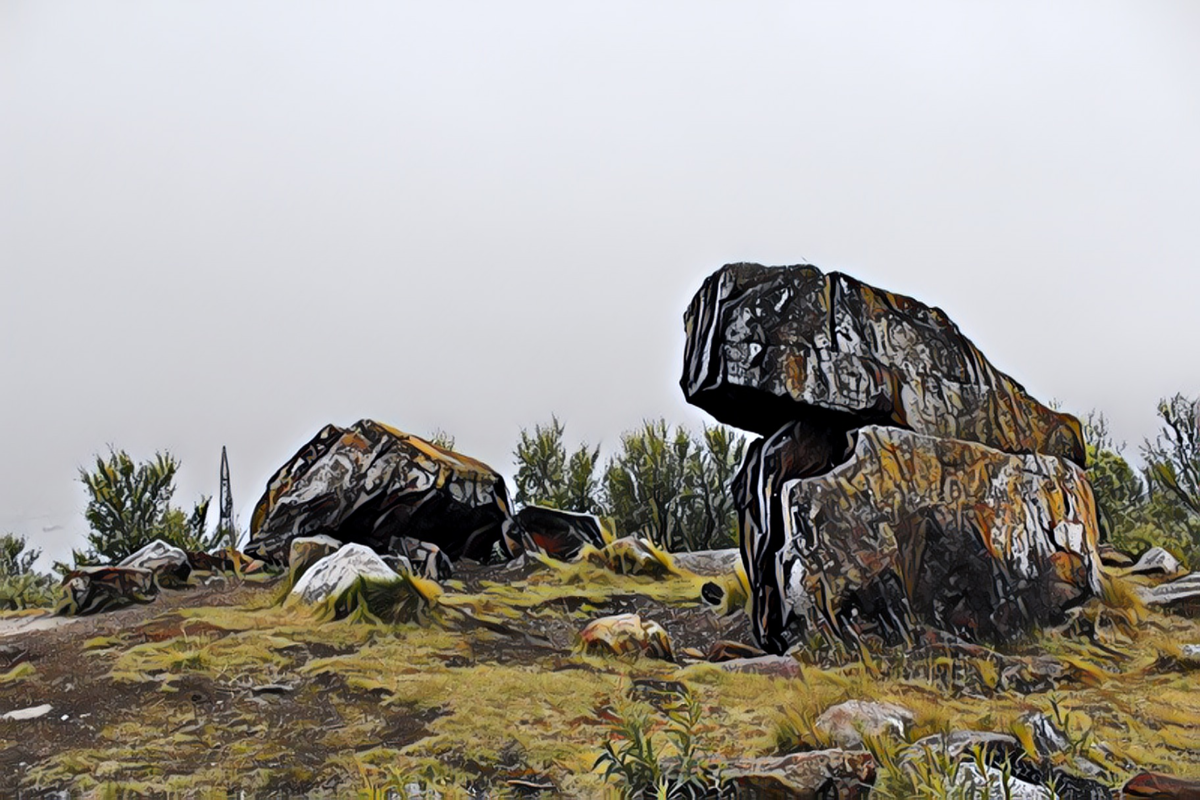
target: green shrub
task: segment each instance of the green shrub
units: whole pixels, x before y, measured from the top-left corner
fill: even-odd
[[[0,537],[0,609],[17,610],[50,607],[54,605],[55,599],[54,582],[51,577],[34,571],[33,564],[40,555],[40,550],[34,549],[26,551],[26,540],[9,533]]]
[[[81,566],[118,562],[156,539],[189,551],[207,550],[217,545],[220,531],[206,535],[203,528],[210,498],[201,498],[190,515],[171,504],[179,462],[170,453],[158,453],[153,460],[137,464],[125,451],[111,451],[107,459],[97,456],[94,470],[80,469],[79,476],[89,495],[85,516],[91,529],[87,536],[89,548],[85,551],[73,550],[74,565]],[[61,572],[70,568],[65,565],[55,564]]]

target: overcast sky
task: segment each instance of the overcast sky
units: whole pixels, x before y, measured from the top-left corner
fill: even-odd
[[[244,522],[271,472],[322,425],[371,417],[419,434],[445,428],[463,450],[510,474],[518,429],[559,414],[571,439],[611,444],[649,416],[697,425],[706,418],[681,400],[682,310],[705,276],[724,262],[815,263],[942,307],[993,361],[1044,401],[1056,397],[1073,413],[1102,409],[1131,450],[1155,430],[1154,403],[1163,394],[1200,392],[1200,6],[1193,2],[681,3],[56,3],[2,1],[0,20],[0,529],[26,535],[55,557],[82,543],[84,497],[76,469],[112,444],[142,458],[166,448],[183,460],[177,501],[216,492],[220,446],[228,445],[237,506]]]

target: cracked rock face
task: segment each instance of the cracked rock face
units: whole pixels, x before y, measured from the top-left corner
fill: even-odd
[[[751,454],[737,479],[744,561],[751,584],[755,633],[768,651],[780,652],[806,633],[821,631],[844,637],[870,633],[893,643],[905,640],[914,621],[929,624],[973,640],[1006,641],[1036,625],[1060,621],[1063,610],[1099,590],[1099,557],[1096,552],[1096,515],[1090,487],[1081,468],[1050,456],[1008,454],[970,442],[924,436],[900,429],[871,426],[856,431],[853,453],[843,464],[811,476],[786,471],[779,462],[767,463],[775,437]]]
[[[931,625],[973,640],[1003,641],[1062,618],[1064,610],[1099,590],[1097,523],[1093,497],[1084,471],[1085,450],[1079,421],[1034,401],[1015,380],[996,369],[940,310],[809,265],[775,267],[732,263],[709,276],[685,313],[686,345],[682,387],[688,400],[723,422],[765,435],[750,445],[732,488],[739,519],[741,557],[750,582],[753,627],[761,647],[780,653],[807,635],[822,633],[849,640],[872,634],[890,643],[908,642],[913,624]]]
[[[1055,412],[1028,396],[1018,383],[995,368],[941,311],[910,298],[877,289],[838,272],[825,274],[811,265],[772,267],[744,263],[725,266],[707,279],[685,314],[686,344],[682,388],[688,400],[728,424],[765,435],[798,418],[845,431],[873,423],[907,428],[920,433],[977,442],[1011,453],[1044,453],[1084,464],[1086,456],[1080,424],[1074,417]]]
[[[363,544],[385,553],[393,538],[409,537],[435,544],[450,560],[466,557],[487,562],[497,548],[508,553],[508,532],[513,523],[507,490],[502,477],[485,464],[371,420],[363,420],[348,428],[326,426],[273,475],[252,516],[249,554],[277,564],[286,564],[290,542],[300,536],[328,535],[342,542]]]

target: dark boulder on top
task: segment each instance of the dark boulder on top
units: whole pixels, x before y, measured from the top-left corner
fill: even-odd
[[[252,515],[248,554],[279,565],[287,564],[290,541],[301,536],[329,535],[342,542],[364,544],[381,553],[387,553],[393,540],[406,537],[432,543],[452,561],[464,557],[487,562],[497,553],[507,558],[513,544],[509,531],[513,525],[508,494],[503,478],[486,464],[371,420],[363,420],[348,428],[327,425],[272,476]]]
[[[772,267],[744,263],[725,266],[707,279],[685,314],[686,346],[682,388],[688,401],[730,425],[768,435],[797,418],[828,431],[832,441],[867,423],[901,427],[923,434],[976,442],[1010,453],[1044,453],[1085,465],[1085,453],[1080,423],[1073,417],[1053,411],[1030,397],[1018,383],[994,367],[941,310],[865,284],[837,272],[825,274],[811,265]]]
[[[605,546],[601,523],[597,517],[590,514],[566,511],[542,506],[526,506],[516,513],[516,519],[528,545],[558,560],[569,560],[576,557],[586,543],[601,549]]]

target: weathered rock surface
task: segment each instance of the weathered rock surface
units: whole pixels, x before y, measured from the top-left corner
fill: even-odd
[[[1200,800],[1200,781],[1184,779],[1158,773],[1143,772],[1130,779],[1123,787],[1121,797],[1130,800]]]
[[[674,660],[670,637],[662,626],[651,620],[643,620],[638,614],[621,614],[600,618],[589,623],[580,634],[584,652],[603,655],[641,655],[670,661]]]
[[[677,567],[703,577],[715,577],[734,574],[740,561],[740,551],[736,548],[713,550],[673,552],[672,557]]]
[[[60,615],[79,616],[117,608],[137,603],[151,602],[158,593],[158,586],[152,570],[135,567],[102,566],[98,567],[84,567],[67,573],[62,580],[63,597],[56,610]]]
[[[1168,577],[1175,577],[1187,571],[1172,554],[1160,547],[1152,547],[1143,554],[1129,570],[1130,574],[1153,575],[1162,575]]]
[[[909,727],[914,723],[915,719],[911,711],[895,704],[873,701],[851,700],[827,708],[814,723],[816,730],[826,735],[835,746],[846,749],[855,749],[863,747],[864,735],[877,737],[890,736],[903,741]]]
[[[516,513],[516,520],[528,543],[537,550],[559,560],[570,560],[576,557],[585,544],[598,548],[603,547],[605,542],[600,521],[595,515],[566,511],[540,506],[526,506]]]
[[[737,658],[718,662],[717,666],[724,671],[734,673],[753,674],[790,679],[801,677],[802,671],[800,662],[790,656],[784,655],[763,655],[753,657]]]
[[[1063,610],[1099,590],[1095,505],[1084,471],[1068,461],[1041,455],[1013,455],[970,442],[925,436],[901,429],[870,426],[855,431],[853,451],[845,462],[810,475],[812,463],[824,463],[824,450],[805,460],[808,443],[793,424],[750,450],[735,484],[735,501],[740,511],[741,544],[752,593],[752,624],[760,645],[770,652],[783,652],[804,631],[820,630],[847,638],[869,632],[891,642],[904,640],[914,619],[972,640],[1004,641],[1013,638],[1034,625],[1060,621]]]
[[[736,797],[760,800],[817,800],[821,798],[837,798],[841,800],[866,800],[875,780],[875,763],[870,754],[862,751],[847,751],[832,749],[799,753],[775,757],[734,759],[722,762],[718,767],[722,785],[733,789]]]
[[[613,541],[599,550],[592,551],[585,557],[587,562],[610,570],[619,574],[633,575],[658,578],[665,577],[674,571],[668,556],[660,555],[648,540],[632,536],[627,536]]]
[[[871,423],[907,428],[922,434],[971,441],[1011,453],[1044,453],[1085,465],[1085,450],[1079,420],[1052,410],[1032,399],[1018,383],[995,368],[941,311],[910,298],[877,289],[840,273],[824,274],[811,265],[772,267],[745,263],[727,265],[708,278],[685,314],[686,346],[682,386],[686,399],[726,423],[767,436],[797,418],[824,429],[834,443],[847,431]]]
[[[320,559],[307,570],[292,589],[291,596],[305,603],[316,604],[339,596],[348,589],[360,578],[370,578],[389,580],[397,578],[399,574],[386,564],[381,557],[370,548],[359,544],[348,544],[337,551]]]
[[[345,544],[329,536],[319,534],[318,536],[298,537],[292,540],[289,547],[288,566],[291,582],[293,587],[308,569],[325,557],[337,551]]]
[[[1174,612],[1190,616],[1200,616],[1200,573],[1192,573],[1153,587],[1139,587],[1139,595],[1147,605],[1168,608]]]
[[[156,539],[118,563],[118,567],[132,567],[150,570],[163,585],[182,584],[186,582],[192,570],[187,552],[160,540]]]
[[[392,556],[399,556],[408,564],[413,574],[436,581],[449,580],[453,575],[453,565],[449,558],[435,544],[408,537],[393,540],[389,548]],[[385,562],[390,557],[385,556]]]
[[[485,464],[371,420],[363,420],[345,430],[329,424],[273,475],[252,516],[249,554],[277,564],[284,564],[292,538],[325,534],[340,540],[367,545],[384,553],[394,537],[410,537],[435,544],[453,561],[463,556],[487,562],[497,550],[507,555],[511,546],[508,536],[512,523],[508,494],[502,477]]]
[[[44,716],[54,709],[51,704],[42,704],[36,706],[28,707],[7,712],[0,716],[0,720],[17,721],[36,719]]]

